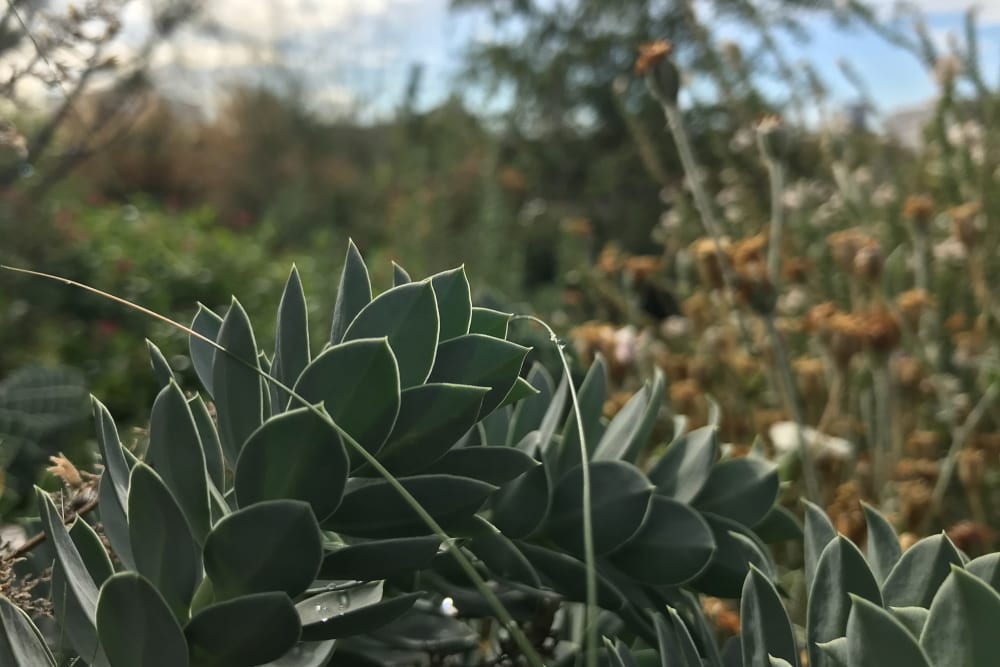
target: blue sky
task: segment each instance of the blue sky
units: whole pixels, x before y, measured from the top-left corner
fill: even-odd
[[[420,63],[424,69],[423,105],[433,104],[453,89],[464,46],[471,40],[489,40],[496,37],[487,18],[478,14],[448,12],[447,0],[325,0],[208,0],[208,21],[218,29],[211,35],[191,30],[179,36],[158,60],[164,86],[194,104],[209,105],[227,85],[237,81],[271,77],[276,71],[291,75],[304,85],[318,111],[351,108],[375,115],[392,109],[401,97],[411,65]],[[785,39],[790,59],[811,61],[824,79],[837,102],[849,102],[855,95],[838,68],[838,59],[847,59],[861,74],[883,112],[919,104],[934,96],[933,79],[913,57],[863,28],[837,29],[829,19],[812,18],[806,21],[813,38],[804,45]],[[947,0],[919,0],[916,4],[927,11],[928,30],[945,53],[949,33],[963,34],[962,4]],[[988,0],[993,3],[982,11],[979,32],[983,70],[994,83],[1000,70],[1000,0]],[[741,40],[740,30],[717,25],[719,37]],[[219,34],[237,34],[240,39],[219,39]]]

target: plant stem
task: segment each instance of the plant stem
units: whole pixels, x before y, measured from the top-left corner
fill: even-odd
[[[943,498],[954,472],[959,454],[968,438],[976,428],[990,406],[1000,394],[1000,381],[994,381],[989,386],[973,409],[962,424],[953,431],[952,442],[943,464],[933,491],[932,500],[933,514],[940,514]]]
[[[87,291],[128,307],[169,325],[208,344],[249,368],[264,379],[273,383],[337,431],[340,436],[385,479],[442,542],[479,592],[486,600],[510,634],[532,667],[545,667],[542,659],[502,603],[454,541],[406,488],[378,460],[333,420],[331,416],[320,406],[314,405],[293,390],[254,364],[248,362],[215,341],[170,318],[125,299],[80,282],[42,272],[0,265],[0,269],[4,269],[57,281]]]
[[[776,359],[779,372],[782,378],[785,391],[786,400],[796,426],[800,456],[805,486],[805,495],[807,500],[821,504],[821,488],[811,450],[811,443],[806,442],[803,430],[805,422],[794,379],[783,340],[777,328],[773,313],[763,317],[767,330],[772,342],[772,346]]]
[[[561,343],[552,328],[539,318],[528,315],[520,315],[512,319],[524,319],[538,324],[548,332],[550,339],[556,346],[563,368],[576,420],[582,469],[582,498],[584,553],[584,558],[586,569],[586,603],[584,621],[585,645],[585,659],[587,667],[596,667],[598,646],[597,635],[597,592],[596,559],[593,534],[591,489],[589,465],[589,454],[587,450],[582,416],[575,388],[572,381],[569,365]]]

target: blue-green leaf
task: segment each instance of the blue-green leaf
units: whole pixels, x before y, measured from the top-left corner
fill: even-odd
[[[881,584],[885,582],[891,571],[902,557],[902,551],[896,531],[883,515],[867,503],[862,502],[862,507],[865,515],[867,526],[867,557],[877,581]]]
[[[420,593],[411,593],[383,600],[383,582],[379,581],[339,590],[323,593],[300,602],[296,607],[303,627],[302,638],[308,641],[327,640],[367,633],[385,625],[408,611],[420,596]]]
[[[150,431],[147,458],[172,493],[183,510],[196,540],[201,544],[210,527],[210,519],[206,462],[196,423],[182,391],[176,383],[172,382],[160,392],[154,403],[150,420]]]
[[[0,594],[0,664],[12,667],[55,667],[56,663],[40,632],[27,615],[5,597]]]
[[[475,333],[482,334],[502,339],[506,338],[509,325],[512,315],[487,308],[477,307],[472,308],[469,333]]]
[[[336,345],[342,342],[345,333],[351,323],[362,309],[370,303],[372,298],[371,285],[368,270],[354,242],[350,239],[338,289],[331,329],[330,343]]]
[[[385,338],[346,342],[326,349],[307,366],[295,387],[295,392],[313,404],[321,403],[334,421],[370,453],[377,453],[391,433],[399,411],[401,401],[398,368],[390,346]],[[353,466],[360,465],[364,460],[349,447],[348,452]]]
[[[460,267],[452,270],[441,272],[429,278],[431,284],[435,293],[440,320],[440,330],[439,341],[445,341],[469,333],[472,314],[471,289],[464,268]]]
[[[193,616],[184,631],[193,664],[215,667],[231,667],[257,665],[280,658],[293,648],[298,641],[301,631],[298,615],[290,598],[284,592],[265,592],[243,596],[206,607]]]
[[[850,595],[853,603],[847,626],[848,652],[848,664],[852,667],[932,667],[917,641],[893,615],[875,604],[855,595]]]
[[[275,344],[275,353],[271,371],[278,380],[288,386],[293,386],[301,373],[309,363],[311,357],[307,305],[302,285],[297,269],[293,266],[285,286],[278,308]],[[279,390],[278,395],[287,400],[284,392]],[[275,405],[275,411],[281,410]]]
[[[400,383],[404,389],[425,382],[435,362],[439,331],[439,321],[434,291],[429,282],[407,284],[393,288],[379,295],[360,311],[345,333],[343,340],[347,341],[386,337],[398,364]]]
[[[151,583],[139,574],[128,572],[113,575],[102,587],[96,613],[98,633],[110,667],[186,667],[189,663],[187,645],[179,624],[161,595]]]
[[[391,435],[379,454],[379,458],[383,465],[396,475],[408,474],[425,469],[439,459],[475,424],[488,388],[476,386],[431,383],[409,388],[402,392],[399,413]]]
[[[882,605],[882,597],[877,583],[863,556],[856,546],[845,537],[839,536],[825,547],[817,564],[815,576],[809,594],[810,603],[807,614],[807,642],[810,667],[823,667],[826,657],[817,646],[818,643],[828,642],[846,635],[849,615],[852,607],[851,593],[878,605]]]
[[[542,421],[553,398],[555,388],[553,379],[544,366],[536,362],[528,372],[527,379],[538,393],[521,401],[514,407],[506,444],[512,446],[518,443],[529,433],[540,428]]]
[[[811,587],[815,577],[816,567],[821,554],[828,544],[837,538],[837,533],[832,523],[823,509],[816,505],[807,501],[803,501],[805,510],[804,547],[804,562],[805,582],[807,589]]]
[[[65,574],[69,591],[90,623],[95,625],[98,592],[97,587],[81,556],[63,523],[61,515],[46,492],[36,487],[36,495],[40,509],[42,527],[53,544],[57,562]]]
[[[777,469],[772,463],[752,457],[745,457],[719,462],[713,467],[708,478],[692,504],[701,511],[707,511],[732,519],[750,528],[766,516],[773,506],[778,494],[778,481]]]
[[[930,611],[920,639],[920,644],[934,667],[992,667],[996,665],[1000,649],[1000,596],[986,583],[953,564],[950,575],[941,586],[930,607]]]
[[[620,548],[637,533],[646,515],[653,489],[639,470],[630,464],[619,461],[600,461],[590,464],[590,497],[594,551],[599,555],[610,553]],[[553,496],[551,509],[546,526],[546,533],[560,547],[577,554],[583,554],[583,467],[579,466],[568,472],[558,483]]]
[[[129,526],[132,548],[136,563],[136,570],[153,584],[180,623],[186,622],[189,608],[195,590],[201,579],[201,553],[181,508],[163,480],[149,467],[142,463],[133,468],[129,497]]]
[[[424,474],[444,474],[475,479],[499,486],[512,480],[539,465],[538,461],[519,450],[507,447],[464,447],[451,450],[435,463],[424,470]]]
[[[904,607],[913,606],[929,608],[939,588],[950,574],[952,565],[963,567],[963,561],[961,555],[946,535],[940,534],[922,539],[907,550],[891,570],[882,588],[886,604],[895,607]]]
[[[341,547],[325,555],[318,575],[319,579],[370,581],[385,579],[403,574],[417,571],[428,567],[438,551],[440,540],[435,536],[418,536],[369,541]]]
[[[219,521],[205,541],[203,560],[206,575],[211,579],[216,602],[258,592],[281,591],[293,597],[305,591],[315,578],[323,556],[320,529],[309,505],[300,501],[286,500],[263,501],[232,513]]]
[[[221,446],[215,424],[206,404],[200,395],[196,395],[187,401],[195,422],[205,459],[206,469],[209,479],[218,489],[223,490],[225,483],[225,466]]]
[[[611,563],[628,576],[643,583],[659,586],[678,586],[692,580],[708,566],[716,547],[711,529],[699,514],[686,505],[665,497],[653,495],[648,513],[638,531],[627,543],[610,556]]]
[[[189,340],[189,348],[191,361],[199,380],[209,396],[214,396],[214,388],[213,371],[217,349],[209,343],[196,336],[190,335]],[[217,341],[223,321],[218,315],[203,305],[199,303],[198,310],[191,324],[191,330],[212,341]]]
[[[718,456],[718,430],[714,427],[706,426],[681,436],[670,445],[664,454],[653,466],[648,475],[658,494],[670,497],[681,502],[690,503],[697,496],[708,479]]]
[[[467,334],[441,343],[437,350],[437,357],[428,381],[463,384],[491,388],[483,402],[479,417],[483,418],[499,406],[518,379],[520,370],[529,349],[518,344],[479,334]]]
[[[607,364],[599,353],[588,371],[577,393],[577,400],[582,418],[583,434],[589,458],[593,454],[604,431],[602,420],[604,404],[607,398]],[[567,417],[563,427],[558,458],[555,467],[555,474],[557,478],[567,471],[581,463],[580,452],[580,430],[575,414],[571,411]]]
[[[409,274],[405,269],[395,262],[392,262],[393,272],[393,287],[403,285],[412,282],[411,276]]]
[[[769,656],[780,658],[795,666],[799,664],[798,653],[791,624],[786,610],[774,586],[760,570],[752,565],[743,587],[740,605],[742,653],[744,665],[762,665],[767,664]]]
[[[262,386],[259,371],[257,346],[249,318],[240,303],[234,299],[222,323],[217,341],[227,352],[217,351],[215,355],[212,374],[213,390],[220,440],[226,459],[230,466],[234,466],[244,443],[251,433],[259,427],[263,419]]]
[[[430,534],[431,530],[396,490],[385,480],[366,480],[349,489],[336,513],[323,523],[325,528],[356,537],[375,538],[399,537]],[[471,517],[497,487],[477,480],[447,475],[419,475],[400,479],[403,486],[435,520],[444,525]]]
[[[171,380],[175,380],[171,367],[159,348],[150,340],[146,339],[147,348],[149,353],[152,367],[157,382],[161,388],[166,386]]]
[[[349,460],[340,436],[333,427],[308,408],[301,408],[272,417],[251,435],[243,449],[236,466],[234,489],[239,506],[244,507],[263,500],[292,499],[308,502],[318,520],[323,520],[334,512],[340,503],[349,472]]]

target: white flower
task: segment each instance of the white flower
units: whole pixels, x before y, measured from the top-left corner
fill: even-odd
[[[842,438],[823,434],[808,426],[803,426],[801,431],[803,440],[808,443],[813,455],[819,458],[825,458],[845,460],[852,458],[854,454],[854,447],[852,443]],[[799,428],[794,421],[777,422],[770,427],[769,432],[770,439],[779,455],[787,454],[798,450],[800,445]]]

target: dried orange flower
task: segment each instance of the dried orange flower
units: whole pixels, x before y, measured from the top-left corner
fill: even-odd
[[[598,271],[606,275],[611,275],[615,274],[621,269],[622,261],[622,250],[615,244],[609,243],[601,250],[596,263]]]
[[[649,278],[660,272],[662,268],[662,261],[660,257],[651,255],[638,255],[629,257],[624,260],[624,268],[626,272],[632,276],[636,283],[644,283]]]
[[[878,242],[874,238],[857,228],[852,228],[830,234],[827,238],[827,242],[830,247],[834,261],[846,271],[854,273],[855,269],[855,258],[859,250],[864,247],[873,245],[878,246]]]
[[[953,236],[967,248],[972,248],[975,243],[977,234],[976,222],[980,209],[978,202],[970,202],[950,209],[949,214],[951,218]]]
[[[966,520],[958,523],[947,530],[946,534],[956,547],[965,553],[975,555],[991,551],[996,538],[996,533],[990,526],[980,523]]]
[[[572,235],[584,238],[591,238],[593,235],[593,225],[589,219],[582,217],[571,217],[562,221],[563,227],[565,231]]]
[[[700,278],[706,284],[712,288],[719,289],[723,287],[724,283],[722,269],[716,249],[716,244],[714,240],[709,238],[701,238],[692,243],[689,250],[695,259]],[[723,253],[727,253],[731,245],[728,240],[724,239],[719,244]]]
[[[926,310],[936,305],[934,300],[925,289],[916,288],[904,292],[897,296],[896,303],[901,313],[910,327],[916,329],[919,323],[921,317]]]
[[[736,242],[727,250],[734,268],[738,272],[745,268],[749,264],[765,263],[768,243],[768,237],[764,234],[757,234],[757,235],[742,239]]]
[[[666,58],[671,55],[673,48],[671,42],[664,40],[659,40],[654,42],[642,44],[639,48],[639,55],[635,64],[635,74],[642,75],[649,71]]]
[[[825,370],[823,362],[820,358],[814,357],[803,357],[793,361],[793,366],[801,392],[806,396],[816,396],[822,394],[825,388]]]
[[[937,458],[940,439],[936,431],[922,430],[911,432],[906,441],[906,449],[911,455],[927,459],[933,459]]]
[[[968,492],[979,488],[982,484],[984,476],[986,463],[984,452],[980,450],[972,449],[964,449],[959,453],[957,469],[959,479]]]
[[[920,229],[926,229],[933,215],[935,208],[935,204],[932,198],[926,195],[919,194],[908,196],[904,204],[903,211],[903,215],[907,218],[911,219]]]
[[[54,456],[50,456],[50,461],[53,465],[47,469],[47,472],[59,478],[68,486],[76,488],[82,486],[84,483],[80,473],[72,462],[71,462],[61,454]]]

